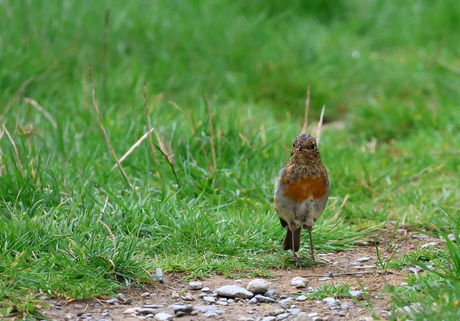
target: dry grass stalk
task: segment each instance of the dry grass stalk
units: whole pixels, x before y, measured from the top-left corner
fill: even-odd
[[[98,222],[102,224],[107,230],[111,238],[111,239],[113,246],[113,254],[112,258],[114,258],[116,253],[116,238],[114,234],[112,232],[109,226],[100,219],[98,219]]]
[[[208,165],[209,171],[210,169],[211,174],[215,180],[215,178],[214,171],[212,165],[211,161],[210,161],[205,149],[204,146],[203,142],[201,142],[201,148],[202,150]]]
[[[317,144],[318,146],[320,142],[321,130],[322,125],[323,121],[323,118],[325,110],[326,105],[323,105],[321,113],[319,122],[318,123],[317,132],[316,134]]]
[[[206,92],[205,96],[207,103],[208,110],[209,114],[209,120],[211,139],[211,145],[213,161],[213,166],[215,170],[217,166],[216,163],[216,158],[215,145],[215,141],[213,125],[213,116],[211,106],[207,93]]]
[[[265,145],[267,144],[267,140],[266,136],[265,125],[263,122],[260,126],[260,130],[261,136],[262,144]]]
[[[243,134],[239,132],[238,134],[241,139],[242,139],[243,143],[245,143],[249,146],[247,147],[251,147],[251,145],[249,141]]]
[[[40,105],[34,100],[26,97],[25,99],[24,97],[25,102],[33,106],[34,107],[41,113],[45,116],[55,129],[57,128],[57,124],[56,122],[50,114]]]
[[[152,136],[150,135],[154,130],[154,128],[152,128],[148,131],[130,147],[128,151],[119,159],[119,163],[122,163],[130,154],[133,150],[137,148],[144,139]],[[113,170],[118,166],[117,162],[116,165],[115,163],[111,169],[112,170]]]
[[[301,133],[306,133],[306,132],[308,125],[308,116],[310,104],[310,85],[308,85],[306,101],[305,114],[305,118],[304,123],[302,127]]]
[[[14,141],[12,138],[12,137],[7,129],[3,123],[2,125],[4,131],[7,135],[12,145],[15,152],[15,154],[17,161],[18,164],[21,172],[24,177],[24,172],[20,159],[19,155],[18,150]]]
[[[148,114],[147,99],[147,94],[146,83],[144,83],[144,104],[145,114],[146,120],[147,132],[150,132],[151,131],[150,126],[150,122]],[[156,164],[159,166],[159,163],[156,154],[152,139],[151,135],[148,135],[149,144],[152,155]]]
[[[130,186],[131,186],[131,182],[124,169],[121,165],[117,156],[108,138],[107,134],[103,125],[102,120],[98,106],[96,100],[94,85],[92,77],[91,67],[89,66],[88,66],[90,82],[91,84],[93,100],[93,104],[95,108],[97,115],[98,119],[98,123],[106,144],[109,150],[112,154],[115,159],[122,174],[125,179]]]
[[[34,79],[34,77],[30,77],[25,81],[23,82],[18,90],[10,101],[6,106],[5,111],[4,109],[3,115],[6,115],[14,102],[16,101],[25,89]]]
[[[103,62],[102,66],[103,80],[102,84],[103,100],[103,105],[106,106],[108,105],[107,82],[107,68],[108,60],[107,62],[108,54],[108,37],[109,27],[110,9],[107,9],[105,13],[104,28],[103,54]]]
[[[331,221],[336,221],[338,218],[342,210],[342,209],[346,203],[348,199],[349,195],[350,194],[347,194],[344,199],[338,210],[330,220]]]
[[[153,128],[153,130],[157,139],[159,147],[158,145],[157,148],[159,148],[161,152],[166,158],[168,162],[173,163],[174,161],[174,155],[172,152],[172,147],[170,142],[168,140],[167,142],[167,146],[164,144],[162,139],[161,138],[161,137],[155,128]]]

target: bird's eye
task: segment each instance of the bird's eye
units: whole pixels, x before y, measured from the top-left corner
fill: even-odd
[[[295,147],[295,141],[292,146],[293,147]]]
[[[315,144],[312,144],[310,147],[311,150],[314,150],[316,146]]]

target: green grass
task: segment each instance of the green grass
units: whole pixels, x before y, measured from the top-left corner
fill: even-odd
[[[407,286],[398,288],[390,287],[390,293],[392,291],[396,309],[394,311],[395,318],[406,319],[424,320],[435,319],[440,315],[447,320],[454,320],[460,317],[459,303],[460,293],[460,248],[457,237],[455,243],[449,239],[448,234],[435,227],[437,232],[441,235],[447,245],[447,249],[443,250],[432,250],[426,249],[418,250],[413,254],[404,256],[402,260],[394,262],[396,264],[409,264],[416,265],[423,268],[424,272],[419,275],[412,275],[408,277]],[[460,221],[445,212],[455,226],[454,233],[458,234],[460,230]],[[412,308],[409,309],[403,309],[408,306]]]
[[[267,275],[268,268],[295,268],[289,253],[281,250],[283,231],[271,203],[274,179],[288,157],[289,148],[302,125],[307,85],[311,85],[310,124],[317,122],[322,104],[326,104],[325,123],[343,122],[345,130],[323,129],[320,152],[331,177],[331,198],[314,231],[314,246],[318,252],[348,249],[372,230],[392,221],[432,230],[431,223],[448,232],[457,226],[442,209],[458,220],[460,203],[459,157],[460,107],[460,82],[457,44],[460,40],[456,18],[460,13],[458,1],[437,2],[351,1],[332,4],[323,1],[293,2],[286,6],[274,1],[220,1],[92,2],[68,0],[61,5],[31,1],[2,1],[0,7],[0,120],[12,137],[14,147],[4,129],[0,127],[0,303],[3,313],[33,315],[36,294],[76,298],[102,296],[122,286],[150,283],[156,267],[185,273],[193,278],[218,273],[226,275]],[[177,180],[169,165],[157,150],[158,165],[153,159],[147,139],[122,163],[132,184],[122,177],[101,135],[92,102],[87,65],[91,66],[96,93],[107,134],[119,158],[147,131],[142,88],[146,82],[149,117],[164,145],[171,147]],[[452,304],[458,296],[445,282],[435,292]],[[24,99],[34,99],[51,117],[47,116]],[[338,219],[334,217],[346,195],[350,195]],[[210,100],[213,116],[211,128],[205,94]],[[408,296],[405,303],[420,302],[420,297]],[[104,29],[108,40],[106,59],[104,52]],[[108,9],[111,14],[106,28],[103,20]],[[458,255],[458,248],[449,249],[450,256]],[[306,240],[301,251],[308,252]]]
[[[325,284],[321,285],[314,291],[305,293],[305,294],[309,300],[321,300],[328,297],[339,298],[353,298],[349,293],[351,286],[345,283],[337,283],[329,285]]]

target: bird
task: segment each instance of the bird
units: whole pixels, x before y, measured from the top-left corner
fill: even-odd
[[[286,165],[281,169],[275,182],[274,205],[282,226],[286,228],[286,235],[284,239],[283,246],[283,250],[292,250],[293,260],[300,261],[296,253],[299,250],[300,246],[301,227],[309,231],[311,258],[315,263],[312,235],[312,229],[317,220],[322,213],[327,203],[329,195],[329,176],[327,171],[322,163],[316,139],[312,136],[306,133],[302,133],[296,137],[291,149],[290,158]]]

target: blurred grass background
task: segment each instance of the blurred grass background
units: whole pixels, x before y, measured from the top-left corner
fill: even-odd
[[[35,292],[79,298],[105,294],[124,283],[147,282],[156,265],[167,271],[184,271],[195,277],[216,273],[233,274],[248,270],[264,275],[267,268],[291,266],[288,253],[281,251],[280,244],[283,231],[271,206],[274,179],[288,157],[288,150],[303,123],[307,87],[311,85],[310,132],[317,122],[322,106],[327,104],[321,142],[322,158],[332,177],[331,200],[313,233],[317,251],[344,250],[374,229],[396,221],[416,228],[437,225],[450,231],[459,225],[446,214],[459,217],[460,54],[459,1],[450,1],[234,1],[65,1],[58,3],[42,1],[0,1],[0,126],[0,305],[11,314],[33,304]],[[154,161],[147,139],[122,163],[133,185],[129,186],[117,170],[109,170],[115,163],[101,136],[93,107],[88,64],[91,68],[104,126],[119,158],[147,131],[143,95],[145,82],[150,123],[157,131],[152,140],[171,153],[178,182],[158,150]],[[333,218],[346,196],[350,195],[337,221]],[[209,98],[213,116],[211,128],[206,93]]]

